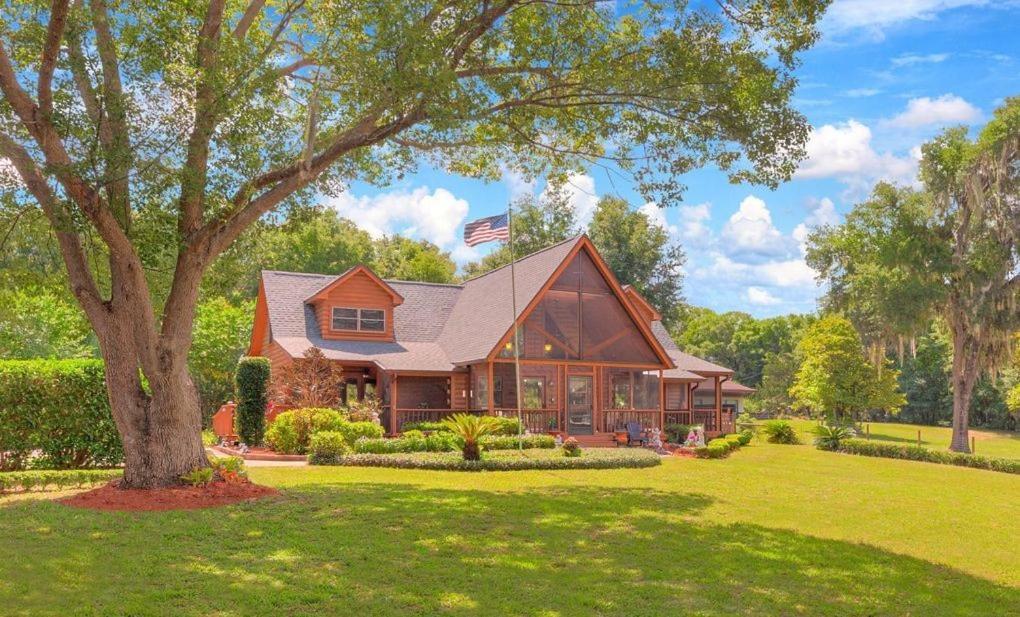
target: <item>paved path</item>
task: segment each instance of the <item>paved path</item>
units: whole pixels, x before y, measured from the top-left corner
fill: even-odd
[[[307,461],[275,461],[253,460],[245,460],[245,467],[302,467],[308,465]],[[209,456],[224,456],[223,453],[207,448],[206,451]]]

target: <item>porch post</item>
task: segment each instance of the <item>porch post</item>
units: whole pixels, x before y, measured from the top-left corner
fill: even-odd
[[[390,399],[391,405],[389,422],[391,435],[395,435],[397,432],[397,419],[398,397],[398,376],[394,373],[391,380],[391,394]]]
[[[488,415],[494,415],[494,362],[490,360],[487,364],[487,380],[488,378],[487,399]]]
[[[659,393],[660,399],[659,403],[660,417],[659,427],[660,431],[664,430],[665,424],[665,384],[663,376],[663,370],[659,369]]]
[[[716,375],[715,378],[715,422],[716,430],[721,432],[721,380],[720,376]]]

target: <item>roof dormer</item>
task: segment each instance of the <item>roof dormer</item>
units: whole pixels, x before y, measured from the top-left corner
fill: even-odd
[[[367,267],[360,265],[349,270],[324,286],[305,301],[314,308],[322,337],[326,339],[343,339],[389,341],[394,341],[393,320],[393,308],[403,303],[403,297]]]

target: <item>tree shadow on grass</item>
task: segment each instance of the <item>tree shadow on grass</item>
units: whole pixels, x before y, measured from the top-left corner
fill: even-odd
[[[142,514],[96,513],[69,509],[56,504],[15,505],[3,509],[0,521],[0,552],[19,556],[0,562],[0,606],[15,607],[13,614],[176,614],[180,615],[327,614],[661,615],[665,614],[1006,615],[1020,606],[1020,591],[948,568],[865,545],[824,539],[753,525],[716,525],[695,519],[712,501],[706,496],[588,487],[534,489],[518,492],[434,489],[398,484],[314,485],[286,489],[282,498],[217,510]]]

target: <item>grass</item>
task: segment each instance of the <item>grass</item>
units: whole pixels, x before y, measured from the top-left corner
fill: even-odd
[[[953,429],[945,427],[912,425],[913,424],[867,422],[870,427],[870,439],[912,445],[916,445],[918,433],[920,430],[922,446],[939,449],[948,449]],[[975,453],[987,456],[1020,459],[1020,432],[1001,431],[986,429],[971,429],[970,434],[975,440]],[[810,443],[814,437],[810,429],[817,424],[814,420],[789,420],[795,427],[805,443]]]
[[[486,615],[1015,615],[1020,614],[1020,553],[1014,523],[1020,519],[1020,478],[1013,475],[915,462],[858,457],[818,451],[811,447],[754,443],[724,460],[668,459],[659,467],[642,469],[465,473],[341,467],[251,468],[254,480],[281,488],[279,499],[205,511],[127,514],[71,510],[42,497],[0,500],[0,554],[16,557],[0,560],[0,605],[5,615],[311,615],[315,614]]]

